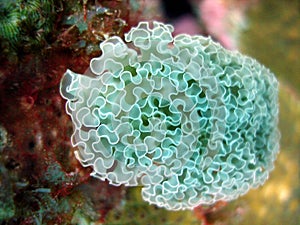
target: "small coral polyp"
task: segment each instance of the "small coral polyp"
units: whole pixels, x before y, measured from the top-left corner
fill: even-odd
[[[192,209],[201,204],[212,204],[219,200],[227,201],[232,200],[263,184],[266,180],[279,150],[278,113],[278,82],[271,72],[252,58],[227,50],[209,38],[185,35],[172,36],[173,27],[159,22],[142,22],[125,34],[125,41],[118,37],[112,37],[100,44],[102,55],[91,60],[89,75],[75,73],[69,70],[63,76],[60,88],[61,95],[67,100],[66,109],[74,124],[74,132],[71,139],[73,146],[77,147],[76,156],[83,166],[90,166],[94,169],[91,175],[103,180],[108,180],[112,185],[142,186],[142,198],[150,203],[171,210]]]

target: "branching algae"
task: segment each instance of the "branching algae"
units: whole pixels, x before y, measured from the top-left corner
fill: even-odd
[[[76,157],[85,167],[90,166],[94,169],[91,175],[103,180],[108,180],[112,185],[142,186],[142,197],[149,203],[172,210],[191,209],[201,204],[212,204],[220,200],[228,201],[234,199],[263,184],[266,180],[279,150],[278,111],[278,82],[271,72],[252,58],[227,50],[209,38],[185,35],[172,36],[173,27],[159,22],[142,22],[136,27],[131,29],[125,36],[125,43],[120,37],[113,37],[99,44],[103,55],[90,61],[90,75],[77,74],[69,70],[62,77],[60,89],[61,95],[67,100],[66,109],[74,124],[74,132],[71,139],[73,146],[77,147]]]

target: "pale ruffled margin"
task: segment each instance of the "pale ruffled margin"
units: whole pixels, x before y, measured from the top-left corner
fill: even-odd
[[[232,200],[263,184],[267,179],[279,150],[278,111],[278,82],[271,72],[252,58],[227,50],[209,38],[185,35],[172,36],[173,27],[159,22],[142,22],[125,34],[125,43],[120,37],[112,37],[100,44],[102,55],[91,60],[90,67],[92,75],[83,75],[67,70],[61,81],[60,94],[67,100],[66,109],[74,124],[74,132],[71,139],[73,146],[77,147],[76,156],[83,166],[90,166],[94,169],[91,175],[102,180],[108,180],[112,185],[142,186],[142,198],[150,203],[171,210],[191,209],[201,204],[212,204],[220,200],[227,201]]]

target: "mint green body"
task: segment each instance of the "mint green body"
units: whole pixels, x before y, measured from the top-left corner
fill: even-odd
[[[191,209],[201,204],[212,204],[219,200],[228,201],[234,199],[263,184],[266,180],[279,150],[278,111],[278,82],[271,72],[252,58],[225,49],[210,39],[200,36],[179,35],[172,38],[172,26],[154,22],[152,28],[148,22],[141,22],[137,27],[132,29],[125,37],[125,43],[120,37],[113,37],[101,43],[102,56],[92,59],[90,65],[91,75],[81,75],[68,70],[61,81],[61,94],[67,101],[66,109],[74,124],[74,131],[71,143],[78,148],[76,156],[83,166],[93,166],[92,175],[102,180],[107,180],[113,185],[142,186],[142,196],[149,203],[172,210]]]

